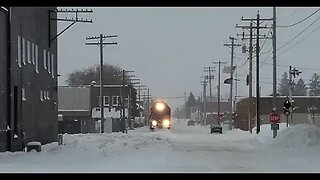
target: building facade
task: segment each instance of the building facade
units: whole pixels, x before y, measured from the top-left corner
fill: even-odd
[[[288,118],[288,124],[312,124],[313,115],[315,118],[315,124],[320,126],[320,117],[319,119],[320,111],[320,96],[293,96],[292,98],[294,101],[293,105],[295,109],[292,114]],[[237,128],[247,131],[249,130],[249,119],[248,115],[249,111],[249,98],[243,98],[237,102],[236,107],[236,114],[234,125]],[[269,119],[269,115],[270,115],[272,111],[273,105],[272,100],[273,102],[271,95],[266,97],[260,97],[260,123],[261,125],[270,123]],[[287,100],[287,96],[278,96],[275,101],[276,111],[280,116],[280,123],[287,123],[287,116],[284,115],[283,103]],[[252,98],[252,118],[250,122],[250,127],[251,129],[256,126],[256,98]],[[312,110],[312,107],[316,107],[316,110]]]
[[[74,87],[66,86],[59,86],[58,91],[59,105],[58,112],[62,117],[62,121],[59,121],[59,133],[96,133],[100,132],[101,124],[101,114],[100,85],[93,85],[91,86]],[[130,128],[130,121],[127,119],[134,119],[139,116],[139,115],[136,103],[136,90],[131,86],[125,85],[125,88],[120,85],[104,85],[103,92],[104,117],[106,120],[104,126],[105,127],[104,132],[115,132],[124,130],[125,126]],[[121,121],[123,115],[122,106],[124,110],[126,122]],[[128,99],[130,99],[130,103],[128,103]]]
[[[0,13],[0,23],[2,27],[0,31],[0,54],[1,74],[0,81],[1,93],[0,97],[1,99],[0,110],[3,114],[0,120],[1,137],[0,144],[0,151],[11,151],[22,150],[25,143],[32,141],[38,141],[44,144],[57,141],[57,58],[57,40],[50,40],[57,35],[57,24],[56,20],[49,20],[56,17],[55,7],[38,7],[34,8],[30,7],[11,7],[3,8]]]

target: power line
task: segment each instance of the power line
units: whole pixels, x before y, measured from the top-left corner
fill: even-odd
[[[279,27],[283,27],[281,28],[287,27],[291,27],[303,22],[304,21],[312,16],[320,10],[320,8],[318,9],[314,12],[305,18],[295,23],[288,25],[276,26]]]
[[[301,11],[301,9],[297,9],[289,15],[282,19],[277,19],[277,23],[282,21],[287,20],[293,17],[293,15],[300,11]],[[282,10],[278,8],[278,12],[280,10]]]
[[[263,48],[265,44],[267,39],[268,38],[265,38],[263,43],[259,51],[260,53],[261,56],[261,51]],[[272,29],[270,28],[266,36],[267,37],[268,37],[268,36]]]
[[[280,53],[279,54],[279,55],[283,54],[289,50],[296,46],[306,39],[320,28],[320,26],[319,26],[310,33],[302,39],[294,44],[294,45],[284,51]]]
[[[302,31],[299,33],[293,38],[278,48],[277,50],[279,50],[286,46],[298,37],[303,33],[317,21],[320,19],[320,16],[308,26]]]
[[[297,68],[305,70],[314,70],[312,71],[320,70],[320,69],[315,68],[301,67],[297,67]],[[291,66],[285,65],[277,64],[277,66],[282,67],[286,67],[286,68]],[[274,65],[271,63],[262,63],[268,65]]]

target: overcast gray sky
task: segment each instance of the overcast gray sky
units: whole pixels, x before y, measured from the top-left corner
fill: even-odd
[[[135,77],[141,79],[141,83],[148,86],[153,97],[183,96],[185,92],[193,92],[196,97],[204,90],[200,84],[201,76],[205,75],[204,66],[214,66],[211,61],[227,61],[230,67],[230,48],[223,46],[224,43],[230,43],[229,36],[236,36],[236,33],[242,33],[242,30],[234,28],[236,24],[248,26],[248,22],[241,22],[241,17],[250,18],[255,18],[259,9],[261,18],[272,18],[272,7],[262,7],[252,8],[232,7],[175,8],[171,7],[163,8],[155,8],[146,7],[142,8],[124,7],[111,8],[107,7],[92,8],[94,13],[81,15],[81,17],[93,20],[93,24],[77,23],[61,35],[58,39],[58,71],[61,76],[59,80],[59,85],[64,85],[68,74],[75,70],[79,70],[99,63],[99,48],[95,46],[85,46],[85,36],[97,36],[101,33],[107,35],[116,34],[119,38],[109,40],[118,42],[117,46],[105,46],[104,51],[104,62],[115,65],[127,70],[134,70]],[[319,49],[320,31],[314,30],[320,26],[320,20],[316,22],[291,42],[277,51],[279,55],[276,60],[280,66],[277,67],[277,79],[280,79],[284,71],[288,71],[288,67],[283,67],[291,65],[299,68],[303,73],[299,76],[308,82],[313,72],[320,73],[320,62],[318,58]],[[303,19],[318,9],[318,7],[306,8],[283,8],[277,8],[277,25],[288,25]],[[284,45],[320,17],[320,11],[307,20],[294,26],[286,28],[277,28],[277,47]],[[248,89],[245,83],[245,76],[248,71],[248,63],[244,64],[246,60],[246,55],[241,53],[241,48],[236,48],[234,63],[239,66],[237,70],[238,78],[243,81],[238,82],[238,96],[248,96]],[[260,71],[262,95],[272,94],[272,65],[266,64],[261,64]],[[271,63],[272,51],[260,56],[261,62]],[[225,101],[229,95],[229,85],[222,84],[222,95]],[[181,105],[185,99],[169,99],[168,102],[174,107]],[[272,46],[271,40],[266,40],[261,52],[269,51]],[[217,94],[217,70],[213,81],[213,94]],[[58,32],[66,27],[68,23],[58,21]],[[230,75],[222,73],[221,80],[226,78]],[[261,30],[259,34],[267,34],[269,30]],[[237,40],[239,44],[248,43],[247,41]],[[272,22],[264,23],[270,26]],[[62,13],[59,17],[66,17]],[[260,44],[263,44],[264,40],[260,40]],[[283,51],[287,52],[280,55]],[[291,46],[295,46],[288,50]]]

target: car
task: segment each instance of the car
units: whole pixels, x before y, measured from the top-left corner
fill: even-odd
[[[215,124],[217,125],[211,125],[210,128],[210,132],[211,134],[215,133],[219,133],[222,134],[222,128],[220,124]]]
[[[190,120],[187,122],[187,126],[194,126],[195,122],[196,121]]]

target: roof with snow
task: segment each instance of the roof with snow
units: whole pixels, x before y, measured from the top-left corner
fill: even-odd
[[[84,87],[68,87],[62,86],[64,87],[58,87],[58,110],[61,111],[66,111],[70,110],[75,111],[73,110],[80,111],[89,111],[90,97],[90,88]]]

